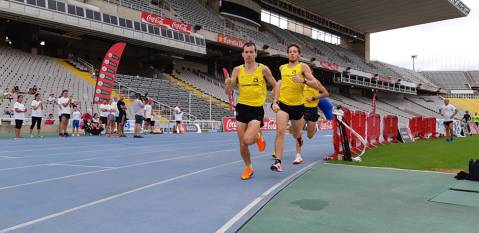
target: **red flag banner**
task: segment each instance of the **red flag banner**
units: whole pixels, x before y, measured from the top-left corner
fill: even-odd
[[[145,12],[141,13],[142,22],[148,23],[159,27],[166,28],[174,30],[188,34],[191,34],[192,30],[192,26],[181,22],[176,21],[149,13]]]
[[[113,45],[104,56],[104,59],[100,68],[99,76],[98,76],[94,94],[94,103],[99,104],[103,102],[103,100],[111,98],[111,94],[114,86],[114,81],[116,77],[116,73],[119,67],[119,64],[124,50],[127,44],[123,42],[120,42]]]
[[[234,106],[234,101],[233,92],[232,90],[229,94],[228,92],[228,98],[230,110],[231,114],[232,113],[235,111]],[[223,72],[225,79],[229,76],[228,70],[225,68],[223,68]]]

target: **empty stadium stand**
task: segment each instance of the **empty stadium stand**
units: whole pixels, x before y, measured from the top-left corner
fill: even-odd
[[[3,91],[7,87],[10,91],[14,86],[18,86],[21,92],[26,92],[35,84],[39,89],[38,93],[42,94],[44,102],[48,99],[49,94],[54,94],[57,98],[63,89],[69,90],[76,100],[82,112],[93,112],[93,107],[91,102],[94,90],[94,87],[87,82],[77,77],[71,73],[55,59],[49,57],[29,54],[15,49],[0,46],[0,87]],[[57,109],[52,105],[47,105],[44,113],[47,115],[51,113],[56,117]],[[2,109],[11,109],[15,100],[11,102],[5,99],[1,103]],[[25,98],[24,102],[28,106],[33,99],[33,95],[25,94]],[[26,116],[30,116],[31,113],[29,109]]]
[[[422,74],[426,77],[432,82],[438,86],[444,89],[451,90],[468,90],[472,89],[465,74],[465,72],[459,71],[429,71],[427,72],[421,72],[421,75]]]
[[[142,94],[148,93],[148,96],[161,103],[174,108],[178,102],[181,103],[184,112],[189,113],[189,106],[191,106],[191,110],[190,114],[194,116],[195,120],[208,120],[210,117],[210,104],[208,100],[181,87],[176,84],[166,76],[159,79],[157,78],[152,78],[122,75],[117,75],[117,89],[119,85],[128,87],[129,89]],[[211,119],[220,121],[223,116],[232,116],[226,108],[215,103],[212,103]]]

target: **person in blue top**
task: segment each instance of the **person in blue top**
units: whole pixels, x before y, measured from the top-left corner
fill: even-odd
[[[334,106],[328,98],[321,98],[318,104],[318,108],[322,111],[325,116],[327,120],[333,120],[333,110]]]

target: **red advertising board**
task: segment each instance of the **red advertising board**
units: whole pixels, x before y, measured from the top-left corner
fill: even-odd
[[[149,13],[145,12],[141,13],[142,22],[148,23],[159,27],[166,28],[189,34],[192,32],[192,26],[181,22],[176,21]]]
[[[321,60],[323,61],[320,61],[320,66],[325,69],[338,72],[339,70],[339,66],[336,64],[325,61]]]
[[[94,94],[94,103],[98,104],[102,103],[104,99],[110,99],[112,90],[114,86],[114,81],[116,77],[116,73],[118,69],[123,52],[126,46],[126,43],[120,42],[113,45],[105,55],[102,63],[100,69],[99,76],[98,76]]]
[[[237,127],[235,118],[227,117],[223,117],[223,131],[226,132],[232,132],[236,131],[236,127]],[[265,118],[263,119],[264,125],[261,129],[261,130],[266,131],[275,131],[276,129],[276,120],[271,120],[267,118]]]
[[[325,131],[332,130],[333,128],[333,121],[331,120],[320,120],[317,122],[318,126],[318,127],[320,131]]]
[[[219,43],[228,45],[234,47],[242,48],[246,41],[242,40],[241,39],[226,35],[222,34],[218,34],[218,39],[217,39]]]

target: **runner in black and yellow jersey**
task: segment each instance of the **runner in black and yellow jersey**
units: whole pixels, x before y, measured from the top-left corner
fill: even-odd
[[[275,146],[275,160],[271,167],[271,170],[276,171],[282,171],[281,160],[283,155],[285,131],[289,120],[291,120],[291,130],[298,143],[302,144],[301,134],[302,128],[304,125],[303,113],[304,115],[304,86],[307,85],[317,90],[319,86],[319,81],[314,77],[310,68],[307,64],[298,62],[301,54],[301,47],[298,45],[293,43],[288,46],[288,55],[289,63],[281,66],[280,68],[281,78],[278,82],[275,94],[275,99],[272,105],[273,110],[277,113],[276,119],[277,127]]]
[[[237,84],[239,88],[239,93],[236,108],[237,132],[240,144],[240,152],[246,167],[240,179],[246,180],[251,178],[254,172],[251,162],[250,153],[248,146],[257,143],[259,151],[264,151],[266,145],[260,130],[263,122],[264,112],[263,106],[266,100],[267,92],[267,87],[266,80],[273,88],[274,93],[276,82],[269,68],[262,64],[256,63],[255,59],[257,55],[255,44],[250,42],[244,45],[242,54],[244,61],[244,65],[235,67],[232,73],[231,77],[226,77],[225,83],[226,85],[226,93],[230,93]]]
[[[329,96],[328,92],[318,80],[318,88],[313,88],[307,85],[304,85],[304,89],[303,93],[304,97],[304,104],[305,108],[304,115],[305,124],[307,125],[307,138],[312,139],[316,132],[317,126],[317,122],[319,117],[318,110],[318,104],[321,99]],[[301,136],[300,136],[296,143],[296,157],[292,164],[300,164],[304,162],[301,155],[301,148],[303,144],[303,140]]]

